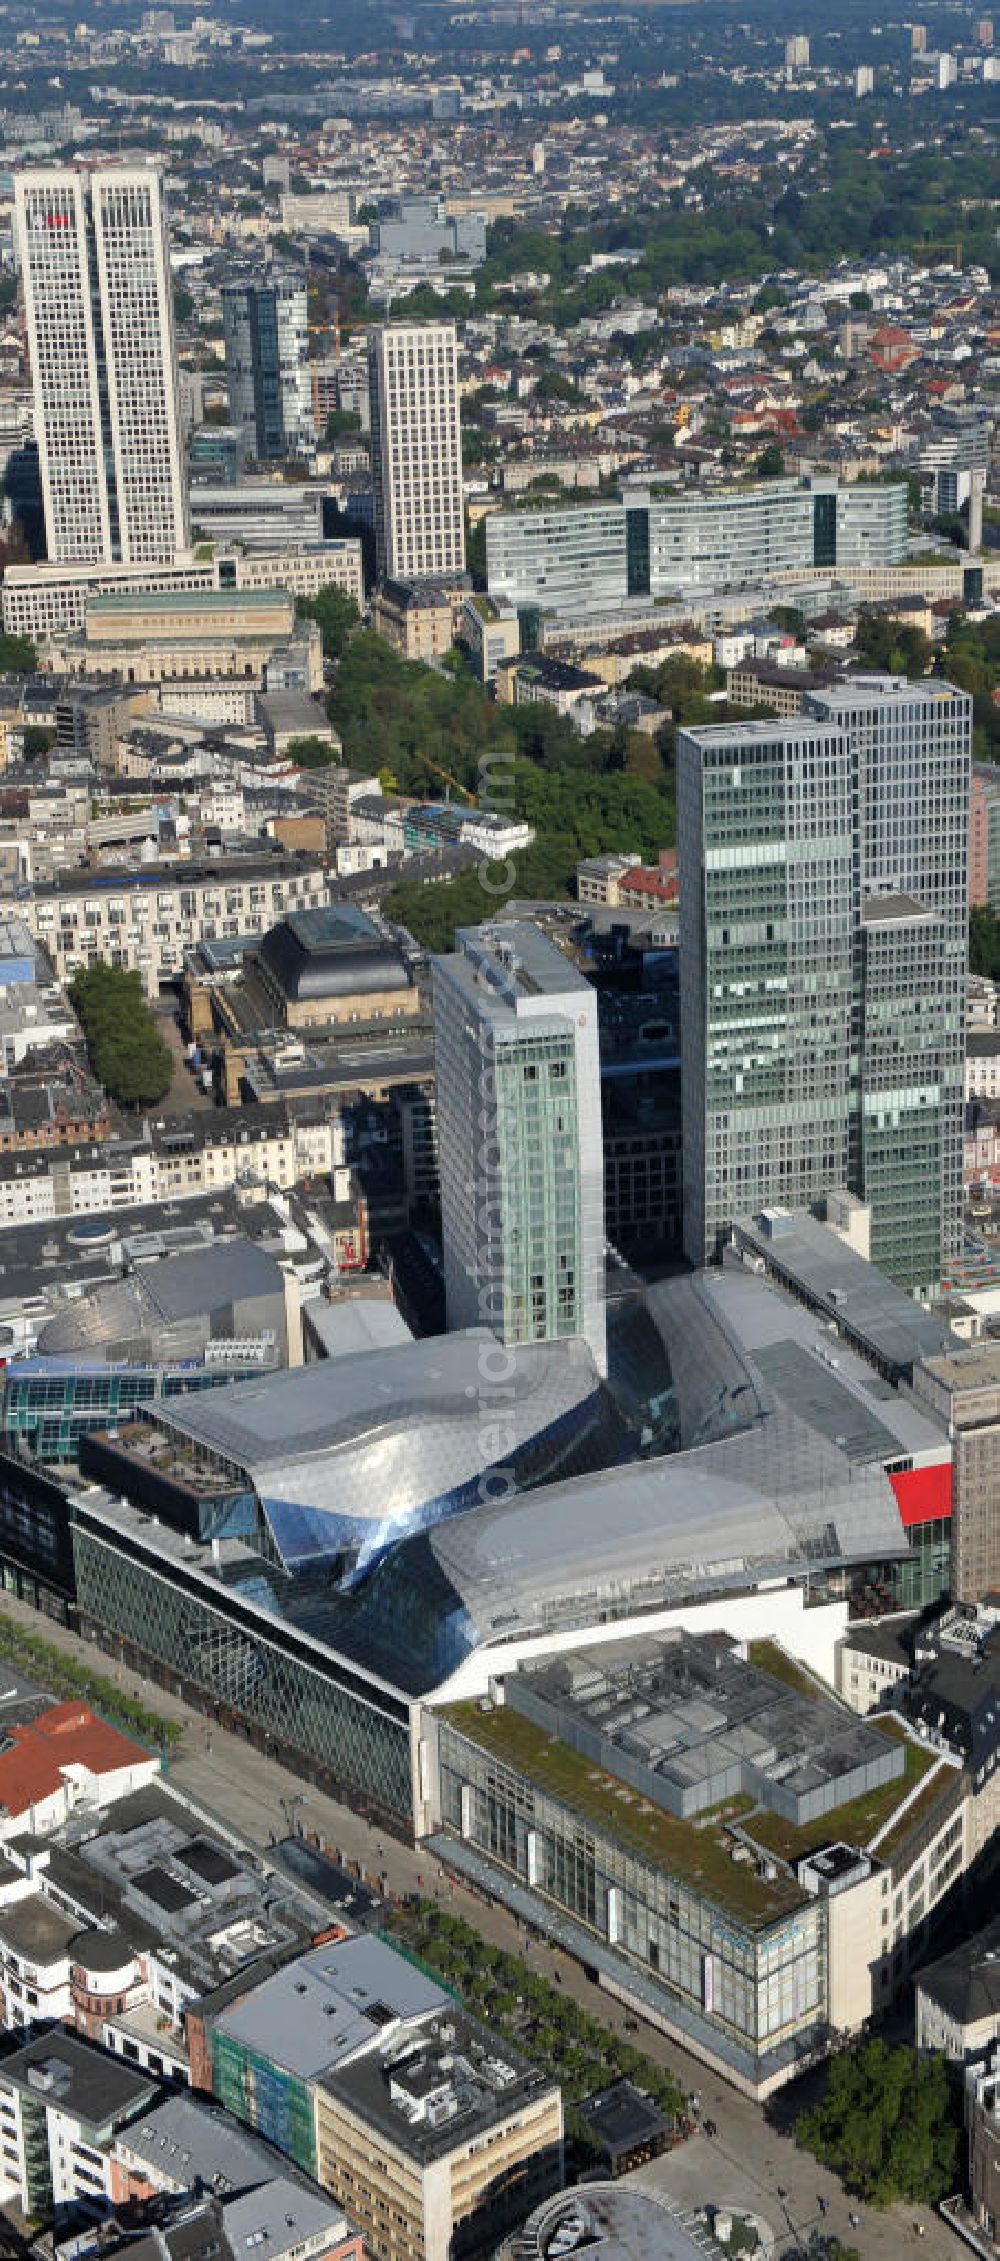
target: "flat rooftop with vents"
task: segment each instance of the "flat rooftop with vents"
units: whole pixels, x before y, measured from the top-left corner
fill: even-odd
[[[904,1773],[903,1749],[820,1693],[801,1674],[794,1688],[747,1661],[724,1634],[696,1636],[680,1632],[638,1641],[601,1644],[538,1664],[526,1663],[505,1681],[505,1703],[679,1819],[689,1819],[735,1796],[751,1798],[800,1827],[863,1793],[897,1781]]]
[[[70,2033],[57,2029],[41,2035],[3,2060],[0,2070],[0,2088],[18,2088],[37,2105],[46,2105],[76,2120],[95,2138],[106,2142],[118,2126],[123,2125],[156,2101],[159,2084],[114,2056],[91,2046]]]
[[[238,2049],[257,2053],[302,2081],[316,2080],[372,2047],[381,2036],[401,2036],[408,2027],[450,2007],[446,1990],[381,1941],[363,1936],[320,1946],[272,1975],[215,2016],[210,1997],[202,2006],[216,2033]]]
[[[807,1210],[776,1209],[734,1220],[734,1245],[762,1263],[767,1273],[815,1312],[823,1312],[841,1334],[893,1383],[910,1377],[917,1362],[957,1347],[949,1329]]]
[[[404,2041],[391,2040],[324,2077],[321,2090],[367,2123],[376,2139],[380,2134],[423,2167],[478,2138],[489,2141],[489,2132],[515,2111],[555,2090],[553,2080],[461,2011],[450,2006],[446,2015],[432,2018]]]
[[[450,1730],[615,1844],[689,1887],[754,1931],[802,1904],[804,1892],[794,1864],[839,1839],[863,1849],[898,1814],[935,1763],[935,1753],[918,1747],[895,1720],[859,1722],[770,1643],[753,1644],[755,1662],[743,1660],[727,1637],[678,1634],[589,1646],[504,1676],[502,1701],[484,1705],[471,1701],[441,1706],[442,1764],[462,1774],[464,1754],[453,1745]]]

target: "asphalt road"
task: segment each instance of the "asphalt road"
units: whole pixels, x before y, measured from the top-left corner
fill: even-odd
[[[453,1908],[491,1943],[524,1954],[545,1974],[558,1972],[562,1990],[618,2033],[624,2031],[625,2014],[566,1955],[538,1942],[527,1946],[513,1918],[501,1906],[490,1907],[445,1876],[428,1857],[342,1807],[184,1704],[5,1594],[1,1607],[55,1645],[87,1660],[159,1712],[183,1724],[183,1738],[169,1759],[168,1776],[177,1789],[252,1845],[262,1849],[295,1829],[312,1832],[375,1884],[400,1896],[419,1890]],[[697,2059],[642,2022],[633,2043],[671,2070],[719,2130],[713,2140],[700,2134],[637,2173],[638,2182],[650,2181],[689,2206],[726,2205],[762,2218],[773,2232],[776,2261],[789,2261],[817,2233],[836,2234],[865,2261],[902,2261],[911,2252],[931,2261],[960,2261],[962,2245],[948,2225],[925,2209],[894,2208],[880,2215],[862,2207],[860,2227],[851,2229],[848,2215],[855,2206],[838,2181],[802,2152],[774,2121],[789,2118],[787,2095],[767,2112],[726,2085]]]

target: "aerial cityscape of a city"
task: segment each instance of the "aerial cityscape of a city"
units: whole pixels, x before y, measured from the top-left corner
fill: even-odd
[[[344,0],[322,15],[255,0],[0,2],[0,1762],[0,2261],[901,2261],[1000,2261],[1000,24],[953,0],[878,19],[856,0],[821,18],[786,0]]]

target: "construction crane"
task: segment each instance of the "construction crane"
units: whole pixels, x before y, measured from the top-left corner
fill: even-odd
[[[419,756],[426,767],[435,775],[446,781],[467,803],[470,807],[476,805],[476,796],[468,789],[461,785],[457,779],[443,767],[432,760],[425,754]]]
[[[913,258],[918,259],[922,256],[953,253],[953,264],[960,270],[963,262],[963,239],[953,239],[948,241],[938,242],[923,242],[913,248]]]

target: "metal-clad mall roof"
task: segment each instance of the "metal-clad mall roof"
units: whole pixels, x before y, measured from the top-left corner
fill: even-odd
[[[616,1449],[615,1425],[586,1342],[575,1338],[503,1349],[484,1331],[403,1343],[332,1360],[160,1405],[155,1425],[169,1437],[187,1441],[224,1478],[253,1486],[285,1567],[340,1562],[343,1575],[361,1574],[384,1549],[410,1530],[491,1497],[490,1470],[500,1467],[503,1491],[609,1459]]]
[[[908,1377],[918,1360],[957,1347],[948,1327],[806,1210],[774,1211],[734,1221],[735,1244],[761,1259],[770,1274],[814,1307],[827,1309],[838,1329],[893,1379]]]

